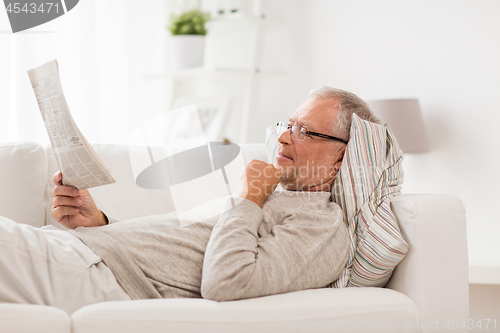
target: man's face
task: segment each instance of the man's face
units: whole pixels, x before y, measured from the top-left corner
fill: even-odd
[[[293,139],[289,129],[278,137],[279,144],[275,167],[282,172],[281,185],[288,190],[303,190],[326,191],[330,190],[336,175],[336,171],[340,167],[341,161],[346,145],[339,141],[307,135],[304,141]],[[292,114],[288,121],[288,125],[300,125],[306,127],[310,131],[335,136],[333,130],[338,111],[337,101],[333,99],[309,98]]]

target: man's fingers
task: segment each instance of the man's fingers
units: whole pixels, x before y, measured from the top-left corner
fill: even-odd
[[[63,185],[62,180],[62,173],[59,171],[54,174],[52,179],[55,184],[58,185]]]
[[[53,181],[56,185],[53,190],[54,196],[54,197],[59,196],[69,196],[74,197],[78,196],[79,192],[78,190],[73,187],[69,186],[64,186],[62,182],[62,177],[63,179],[62,173],[59,171],[54,174],[52,179]]]
[[[53,207],[64,206],[80,206],[83,202],[83,200],[72,197],[66,196],[56,196],[53,201]]]
[[[74,207],[63,206],[60,206],[56,207],[51,210],[51,214],[54,218],[57,222],[61,221],[64,217],[64,216],[73,215],[77,214],[79,211],[78,209]]]
[[[54,196],[54,197],[59,196],[67,196],[74,197],[78,196],[79,192],[78,190],[73,187],[61,185],[62,186],[55,186],[53,190]]]

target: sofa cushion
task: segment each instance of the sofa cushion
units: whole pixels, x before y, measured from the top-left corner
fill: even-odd
[[[35,143],[2,143],[0,146],[0,186],[4,189],[9,189],[0,191],[0,215],[11,219],[17,222],[39,227],[45,225],[45,218],[44,195],[46,190],[47,168],[47,158],[46,153],[43,147]]]
[[[47,306],[20,304],[10,304],[4,303],[0,305],[0,332],[31,333],[35,332],[40,333],[71,333],[71,324],[69,315],[64,311],[58,308]]]
[[[354,326],[356,331],[380,331],[381,324],[399,332],[421,332],[421,317],[416,304],[407,296],[389,289],[375,288],[349,288],[347,289],[314,289],[250,299],[225,302],[219,302],[203,299],[160,299],[101,303],[84,307],[72,314],[73,333],[144,332],[152,333],[175,332],[250,332],[288,332],[310,330],[346,331]],[[403,323],[403,329],[397,329],[398,323]]]
[[[421,311],[422,316],[434,322],[444,323],[451,318],[456,319],[460,323],[469,316],[469,292],[468,257],[465,207],[462,201],[453,195],[443,194],[403,194],[391,200],[391,208],[399,222],[401,230],[410,247],[407,255],[394,271],[389,282],[386,287],[403,293],[413,299]]]

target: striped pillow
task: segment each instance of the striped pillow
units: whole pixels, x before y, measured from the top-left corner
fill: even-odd
[[[388,125],[383,126],[362,120],[353,113],[351,128],[350,140],[347,146],[342,165],[333,187],[332,194],[332,200],[341,206],[344,216],[344,220],[348,228],[350,236],[350,256],[346,266],[338,278],[329,287],[383,287],[388,281],[394,269],[407,253],[408,245],[402,237],[396,218],[390,209],[390,199],[399,194],[403,180],[402,161],[402,155],[396,140]],[[274,162],[278,145],[276,132],[274,128],[268,127],[266,143],[269,164]]]
[[[402,159],[402,153],[388,124],[384,126],[365,121],[353,113],[350,138],[339,173],[335,181],[332,193],[332,200],[341,206],[344,216],[344,220],[347,224],[351,239],[350,255],[347,265],[337,280],[332,283],[331,287],[382,287],[386,285],[395,267],[405,256],[408,250],[408,245],[403,238],[396,219],[390,208],[390,200],[400,192],[403,180]]]

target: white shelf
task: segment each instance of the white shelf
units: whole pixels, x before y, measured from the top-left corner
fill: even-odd
[[[489,284],[500,285],[500,264],[496,265],[490,264],[469,264],[469,284]]]

